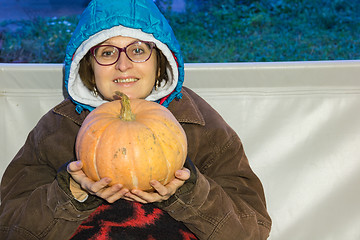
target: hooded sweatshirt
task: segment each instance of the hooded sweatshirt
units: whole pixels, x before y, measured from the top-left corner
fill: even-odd
[[[78,72],[79,68],[79,62],[91,48],[112,37],[119,36],[130,37],[144,41],[154,42],[156,46],[164,55],[169,63],[167,70],[168,75],[170,79],[167,83],[153,89],[151,93],[145,100],[155,101],[167,107],[174,98],[181,98],[181,90],[184,79],[184,64],[179,45],[170,26],[153,1],[149,0],[92,0],[81,16],[79,23],[73,34],[71,39],[67,47],[65,61],[65,86],[71,99],[77,104],[77,111],[80,112],[84,109],[92,110],[107,101],[98,96],[95,96],[83,83]]]

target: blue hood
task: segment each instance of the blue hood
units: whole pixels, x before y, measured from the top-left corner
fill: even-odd
[[[152,0],[92,0],[81,16],[78,24],[67,47],[65,59],[65,86],[71,99],[77,104],[80,111],[84,108],[91,110],[107,101],[102,99],[98,96],[94,96],[90,90],[88,90],[82,82],[78,73],[79,65],[80,60],[83,58],[90,48],[112,37],[122,35],[120,36],[130,37],[145,41],[151,41],[155,43],[158,49],[162,51],[169,63],[167,71],[170,78],[167,84],[153,90],[146,100],[159,102],[166,107],[175,98],[182,98],[180,93],[184,79],[184,64],[179,45],[171,28],[167,21]]]

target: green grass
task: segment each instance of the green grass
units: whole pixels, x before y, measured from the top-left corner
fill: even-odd
[[[234,4],[235,1],[192,12],[190,7],[187,13],[176,13],[168,11],[164,11],[182,47],[185,62],[259,62],[284,61],[348,60],[360,59],[360,1],[331,0],[258,0],[245,4]],[[78,20],[78,16],[58,18],[37,18],[30,21],[6,21],[0,23],[1,34],[0,39],[0,62],[16,62],[59,63],[63,61],[66,45],[69,40]]]

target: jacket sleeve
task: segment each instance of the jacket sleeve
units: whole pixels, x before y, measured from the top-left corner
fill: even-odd
[[[174,194],[176,198],[163,207],[174,219],[181,221],[201,240],[247,240],[259,240],[268,238],[271,226],[271,219],[267,211],[263,187],[259,179],[251,169],[241,141],[237,134],[209,104],[190,89],[184,87],[182,100],[173,101],[169,108],[181,123],[186,133],[188,142],[188,156],[195,165],[193,170],[196,174],[196,180],[191,189]]]
[[[58,168],[73,156],[73,151],[65,150],[69,148],[68,144],[73,144],[73,140],[69,138],[61,139],[52,129],[57,127],[56,125],[61,123],[54,121],[47,121],[43,119],[29,135],[24,145],[6,169],[1,182],[0,230],[1,239],[68,239],[82,221],[87,218],[93,210],[90,209],[81,211],[76,208],[73,203],[73,197],[61,188],[56,178]],[[43,122],[53,122],[51,125]]]
[[[266,209],[265,200],[262,186],[259,180],[250,168],[241,143],[239,139],[234,135],[220,148],[206,156],[197,156],[196,161],[207,164],[198,164],[202,171],[195,167],[197,178],[196,182],[191,191],[187,191],[177,195],[175,200],[163,208],[174,218],[185,223],[185,224],[199,239],[230,240],[247,239],[251,240],[256,239],[267,239],[269,235],[271,224],[271,220]]]

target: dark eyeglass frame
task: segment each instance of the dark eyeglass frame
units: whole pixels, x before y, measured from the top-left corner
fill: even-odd
[[[128,59],[133,62],[135,63],[139,63],[146,62],[151,57],[153,49],[156,48],[156,44],[152,42],[144,41],[136,41],[131,43],[125,47],[121,48],[113,45],[97,45],[91,48],[90,47],[90,51],[95,60],[99,65],[104,66],[109,66],[115,64],[119,59],[122,52],[124,52]],[[118,50],[119,53],[116,60],[113,63],[109,64],[103,64],[99,62],[96,58],[95,53],[96,49],[100,48],[101,47],[113,47]],[[128,56],[127,51],[126,51],[128,47],[133,45],[136,44],[140,44],[138,43],[143,44],[143,43],[149,45],[150,49],[150,53],[148,57],[144,60],[140,61],[135,61]]]

